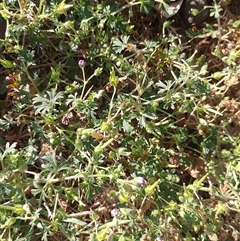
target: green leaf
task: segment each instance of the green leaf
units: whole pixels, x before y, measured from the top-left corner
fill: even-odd
[[[18,214],[19,215],[23,214],[24,210],[23,205],[19,204],[15,204],[17,205],[14,205],[14,213]]]
[[[129,37],[130,36],[121,36],[121,40],[117,39],[113,42],[113,48],[116,53],[121,53],[126,47],[128,43]]]
[[[127,149],[123,147],[119,147],[121,148],[116,149],[116,153],[115,153],[118,159],[119,158],[122,156],[127,156],[131,155],[131,152],[127,152]]]
[[[13,68],[13,63],[11,61],[4,59],[0,59],[0,62],[4,68]]]
[[[107,122],[103,122],[101,125],[101,130],[107,132],[111,130],[112,128],[112,127],[111,123]]]
[[[72,4],[67,4],[66,5],[65,0],[64,0],[59,4],[58,5],[56,9],[55,8],[54,14],[56,14],[58,16],[62,14],[66,14],[67,10],[73,6]]]
[[[91,201],[93,197],[93,191],[90,185],[87,186],[87,190],[85,196],[85,197],[87,201]]]
[[[94,149],[94,153],[97,155],[99,155],[103,153],[104,149],[102,146],[96,146]]]
[[[104,149],[110,145],[114,140],[114,138],[112,138],[110,139],[104,143],[102,144],[100,144],[94,148],[94,152],[96,155],[100,155],[104,150]]]
[[[106,223],[99,227],[98,230],[102,230],[106,228],[110,228],[120,226],[131,223],[134,221],[132,220],[117,220],[116,222],[116,219],[112,219],[114,220],[108,223]]]
[[[35,58],[34,60],[35,55],[35,51],[33,49],[32,51],[28,50],[21,50],[20,49],[19,54],[18,60],[19,60],[25,63],[27,67],[34,65],[35,65]]]
[[[99,76],[102,72],[103,68],[97,68],[96,70],[95,68],[94,74],[95,76]]]
[[[240,156],[240,143],[234,150],[234,154],[238,156]]]
[[[134,130],[134,127],[131,125],[125,120],[123,120],[123,131],[128,133]]]
[[[98,217],[97,213],[92,211],[91,215],[90,215],[92,220],[95,221],[97,221]]]
[[[68,218],[64,220],[64,222],[76,224],[80,226],[84,226],[88,224],[87,223],[83,221],[76,218]]]
[[[0,226],[1,229],[6,229],[12,227],[15,223],[17,219],[14,217],[12,217],[8,219],[4,224]]]
[[[146,187],[145,190],[145,192],[147,196],[151,196],[153,194],[156,187],[160,181],[159,179],[158,181],[157,181],[151,185]]]
[[[199,191],[202,186],[203,181],[207,178],[208,174],[204,175],[203,178],[202,176],[200,180],[195,180],[193,184],[188,185],[187,188],[189,190],[195,191]]]
[[[107,232],[109,229],[108,225],[105,229],[99,232],[98,232],[96,236],[98,241],[101,241],[106,240],[106,236]]]
[[[125,192],[121,192],[119,195],[119,199],[120,203],[127,203],[129,200],[129,195]]]
[[[60,104],[59,100],[64,98],[63,92],[60,92],[56,93],[56,89],[47,90],[44,96],[40,96],[38,93],[33,99],[33,103],[35,108],[35,113],[36,115],[40,113],[43,115],[50,114],[51,114],[54,109],[55,109],[55,105]]]
[[[114,68],[112,67],[110,74],[109,81],[110,85],[116,87],[119,81],[118,77],[116,76]]]
[[[226,74],[221,72],[216,72],[212,74],[212,78],[217,79],[215,80],[219,80],[223,78]]]

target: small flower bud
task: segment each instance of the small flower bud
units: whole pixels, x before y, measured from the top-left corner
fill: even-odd
[[[81,59],[81,61],[80,59],[78,63],[79,67],[83,68],[85,65],[85,61]]]

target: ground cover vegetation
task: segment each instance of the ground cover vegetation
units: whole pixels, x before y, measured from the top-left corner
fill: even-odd
[[[98,0],[74,0],[70,1],[50,0],[1,0],[0,5],[0,155],[0,240],[26,241],[49,240],[127,240],[158,240],[173,241],[201,240],[208,241],[239,240],[239,218],[240,130],[239,126],[240,114],[239,108],[240,102],[240,24],[236,6],[228,7],[216,1],[210,7],[210,20],[206,25],[185,29],[177,15],[169,19],[163,17],[160,11],[167,11],[167,1],[159,1],[158,9],[154,8],[156,2],[152,0]]]

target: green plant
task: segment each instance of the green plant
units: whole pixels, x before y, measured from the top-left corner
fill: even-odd
[[[191,29],[186,31],[189,46],[182,42],[175,30],[173,22],[163,20],[153,9],[154,1],[87,1],[83,0],[65,1],[23,1],[5,0],[0,3],[0,13],[7,26],[5,38],[0,40],[1,55],[0,60],[0,69],[4,79],[0,93],[1,102],[0,133],[0,240],[137,240],[211,240],[218,235],[222,240],[233,237],[237,241],[237,221],[239,217],[239,87],[239,59],[237,22],[225,24],[231,28],[224,29],[221,42],[216,36],[218,30],[213,24],[198,30]],[[215,3],[214,16],[220,21],[220,6]],[[211,52],[204,44],[208,39],[211,43]],[[153,24],[160,20],[160,29]]]

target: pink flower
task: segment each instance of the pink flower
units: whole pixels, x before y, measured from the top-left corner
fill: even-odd
[[[146,184],[148,182],[142,177],[138,177],[136,178],[137,184],[141,186]]]
[[[111,210],[111,215],[112,217],[116,217],[119,213],[119,209],[115,208],[116,209]]]
[[[156,241],[162,241],[164,240],[160,237],[157,237]]]
[[[81,59],[80,59],[78,63],[79,67],[83,68],[85,65],[85,61]]]

